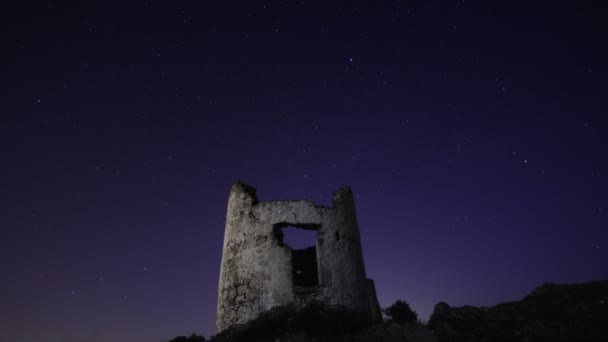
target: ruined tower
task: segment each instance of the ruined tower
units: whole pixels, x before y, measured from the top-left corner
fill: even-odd
[[[333,193],[332,207],[319,206],[310,201],[300,200],[258,202],[254,187],[238,182],[232,186],[229,197],[218,293],[217,330],[221,331],[235,324],[241,324],[255,318],[259,314],[276,306],[292,304],[302,306],[311,301],[316,301],[333,306],[339,306],[368,315],[371,320],[381,320],[381,314],[372,280],[366,278],[353,196],[349,186],[339,189]],[[293,250],[283,242],[282,229],[288,226],[317,231],[315,246],[302,250]]]

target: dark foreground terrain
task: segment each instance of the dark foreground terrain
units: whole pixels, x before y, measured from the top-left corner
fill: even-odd
[[[608,281],[599,281],[577,285],[564,285],[546,284],[536,289],[530,294],[520,301],[502,303],[492,307],[479,307],[467,306],[456,308],[443,303],[436,305],[427,327],[435,332],[440,342],[449,341],[459,342],[492,341],[496,342],[507,341],[608,341]]]
[[[598,281],[579,285],[564,285],[546,284],[536,289],[520,301],[502,303],[492,307],[451,307],[445,303],[437,303],[427,326],[417,323],[400,324],[393,322],[368,323],[356,314],[316,304],[302,310],[296,310],[291,307],[280,307],[261,315],[257,319],[239,327],[230,329],[212,337],[210,341],[221,342],[258,341],[267,342],[341,341],[345,342],[366,341],[391,342],[482,342],[524,341],[529,342],[549,341],[554,342],[568,341],[591,342],[608,341],[608,281]],[[188,342],[187,337],[176,341]]]

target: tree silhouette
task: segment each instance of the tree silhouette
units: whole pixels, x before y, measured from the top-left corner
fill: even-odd
[[[383,309],[382,311],[390,321],[402,324],[405,323],[414,323],[418,322],[418,316],[416,312],[412,310],[407,302],[403,300],[397,300],[395,303],[388,307]]]

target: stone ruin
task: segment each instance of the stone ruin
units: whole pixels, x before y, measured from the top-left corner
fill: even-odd
[[[341,307],[367,315],[371,321],[378,321],[382,319],[373,281],[366,278],[354,201],[350,187],[343,187],[333,193],[332,207],[319,206],[308,200],[295,200],[258,202],[255,188],[237,181],[232,187],[229,197],[218,293],[217,324],[218,332],[234,325],[245,323],[255,318],[261,313],[277,306],[290,305],[301,307],[313,301],[319,302],[325,305]],[[291,249],[284,241],[282,229],[286,227],[317,231],[315,246],[300,250]]]

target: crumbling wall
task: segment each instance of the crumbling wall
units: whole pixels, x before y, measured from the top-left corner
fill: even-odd
[[[370,315],[370,319],[380,320],[381,316],[374,309],[378,307],[375,291],[370,291],[370,284],[366,278],[353,197],[350,188],[346,187],[334,192],[332,207],[318,206],[307,200],[258,202],[254,188],[238,182],[233,185],[229,198],[218,294],[217,327],[219,332],[232,325],[244,323],[254,318],[260,313],[276,306],[291,304],[304,305],[314,300],[331,305],[338,305]],[[305,282],[305,286],[294,286],[294,276],[292,266],[293,251],[282,242],[280,228],[290,226],[318,231],[315,248],[317,265],[318,287]]]

